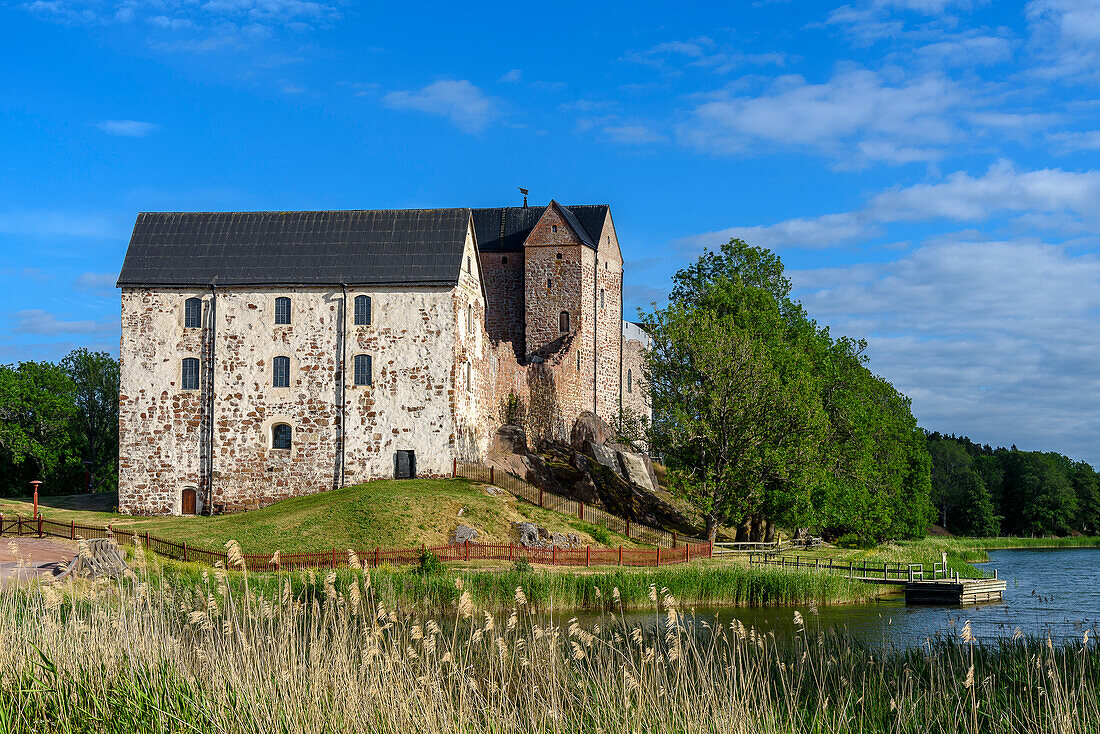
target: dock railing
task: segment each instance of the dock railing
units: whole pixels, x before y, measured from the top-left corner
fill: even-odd
[[[842,561],[832,558],[789,556],[760,553],[752,553],[749,559],[750,565],[766,566],[832,572],[839,572],[852,579],[878,583],[887,583],[900,584],[923,580],[948,579],[950,575],[945,563],[917,564],[896,562],[856,561]]]

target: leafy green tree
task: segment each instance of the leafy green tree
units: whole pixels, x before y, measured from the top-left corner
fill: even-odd
[[[993,537],[1000,534],[1000,518],[997,514],[989,492],[977,471],[971,469],[964,475],[957,497],[957,510],[950,529],[954,532],[975,537]]]
[[[811,364],[793,343],[789,311],[775,292],[789,292],[789,284],[760,272],[774,267],[775,259],[734,240],[719,253],[706,252],[695,265],[677,274],[669,306],[644,317],[654,341],[647,358],[646,379],[652,390],[654,419],[650,439],[663,453],[673,488],[698,509],[705,519],[708,537],[713,538],[719,526],[766,514],[769,520],[795,521],[809,509],[808,477],[820,463],[817,454],[824,423]]]
[[[79,451],[74,438],[73,421],[77,411],[72,381],[60,366],[47,362],[28,361],[15,366],[0,366],[0,473],[3,491],[7,494],[26,494],[29,480],[37,479],[45,482],[44,491],[61,491],[61,484],[71,482],[74,475],[73,468],[80,464]]]
[[[936,507],[939,514],[939,522],[945,528],[951,529],[954,513],[964,501],[964,496],[971,481],[971,475],[974,471],[974,460],[962,444],[952,439],[931,440],[928,447],[931,459],[931,501]]]
[[[96,488],[102,491],[117,490],[117,474],[119,423],[119,362],[104,352],[91,352],[83,347],[70,352],[62,361],[61,366],[73,384],[73,398],[76,408],[76,423],[83,441],[83,455],[90,462]]]
[[[1077,501],[1077,507],[1076,520],[1073,524],[1075,528],[1085,534],[1092,535],[1100,534],[1100,479],[1090,465],[1085,462],[1076,462],[1074,466],[1074,471],[1072,479]]]

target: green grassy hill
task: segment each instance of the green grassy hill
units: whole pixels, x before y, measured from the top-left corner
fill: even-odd
[[[491,494],[487,486],[463,480],[381,480],[288,500],[255,511],[211,517],[133,517],[112,512],[118,500],[113,493],[39,498],[43,517],[58,521],[124,527],[197,547],[222,549],[226,540],[237,539],[246,553],[303,552],[353,548],[433,546],[447,543],[456,524],[467,524],[480,532],[478,542],[509,542],[513,522],[528,520],[555,532],[576,532],[586,544],[635,547],[637,543],[568,516],[525,503],[506,493]],[[0,499],[0,514],[29,516],[33,513],[28,498]]]

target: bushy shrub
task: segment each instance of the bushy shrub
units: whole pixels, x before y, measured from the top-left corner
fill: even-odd
[[[527,573],[531,571],[531,565],[529,560],[525,557],[516,558],[513,563],[513,570],[520,573]]]
[[[838,538],[835,542],[836,547],[847,549],[865,549],[874,547],[874,542],[870,539],[861,537],[855,533],[846,533]]]
[[[439,575],[444,572],[444,565],[441,559],[434,553],[427,551],[422,551],[419,557],[419,561],[415,571],[422,576],[430,576]]]

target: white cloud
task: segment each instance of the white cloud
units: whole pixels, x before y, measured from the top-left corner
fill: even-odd
[[[110,333],[118,330],[119,326],[117,322],[108,323],[89,320],[80,320],[66,321],[59,319],[57,315],[41,309],[31,309],[17,312],[14,316],[14,332],[22,334],[47,336],[70,335],[97,335]]]
[[[974,177],[965,172],[955,172],[939,183],[917,185],[883,192],[874,197],[866,208],[869,217],[881,221],[918,221],[936,219],[973,222],[984,221],[999,212],[1069,213],[1083,219],[1096,219],[1100,214],[1100,171],[1072,172],[1059,169],[1044,169],[1020,172],[1010,161],[1000,161],[989,168],[983,176]]]
[[[1100,221],[1100,171],[1074,172],[1051,168],[1020,172],[1010,161],[999,161],[978,177],[965,172],[954,172],[940,181],[890,189],[876,194],[859,210],[805,218],[794,218],[767,225],[738,226],[684,237],[677,244],[691,253],[705,247],[714,247],[733,238],[774,249],[831,247],[864,241],[882,233],[886,224],[901,222],[928,222],[942,220],[979,224],[1001,215],[1017,215],[1016,224],[1033,228],[1073,230]]]
[[[77,277],[73,284],[74,288],[86,291],[114,291],[117,278],[117,273],[100,273],[86,272]]]
[[[1100,340],[1095,338],[1096,313],[1100,310],[1100,259],[1095,255],[1076,255],[1064,247],[1031,241],[972,242],[964,241],[926,243],[893,262],[791,272],[798,294],[810,313],[847,335],[869,337],[872,368],[910,396],[920,423],[927,428],[966,433],[981,441],[1063,451],[1100,464]]]
[[[508,83],[518,83],[522,78],[522,69],[512,69],[501,76],[500,81]]]
[[[1053,133],[1047,138],[1062,152],[1068,152],[1090,150],[1100,150],[1100,129],[1090,131],[1066,132]]]
[[[1100,6],[1093,0],[1033,0],[1026,6],[1026,14],[1032,33],[1032,43],[1037,53],[1046,62],[1034,70],[1037,74],[1048,77],[1073,76],[1100,78]]]
[[[740,45],[728,44],[719,44],[707,36],[700,36],[686,40],[676,40],[659,43],[643,51],[632,51],[625,55],[625,60],[661,69],[677,74],[683,64],[692,67],[697,67],[723,74],[744,66],[785,66],[788,60],[787,55],[779,52],[745,53]]]
[[[680,240],[677,244],[685,250],[696,251],[706,247],[714,248],[734,238],[742,239],[751,244],[774,249],[784,249],[794,247],[819,248],[835,246],[865,239],[873,233],[872,226],[860,213],[852,212],[826,215],[818,217],[789,219],[772,225],[742,226],[694,235]]]
[[[73,237],[106,239],[126,237],[127,232],[124,226],[102,215],[46,210],[17,211],[0,212],[0,233],[4,234],[39,237]]]
[[[605,126],[602,130],[605,136],[614,143],[629,145],[642,145],[659,142],[666,140],[664,136],[647,126],[639,124],[618,124]]]
[[[706,97],[692,111],[690,120],[679,128],[680,139],[701,151],[719,154],[757,153],[769,148],[792,148],[820,153],[837,159],[842,168],[857,166],[870,161],[901,163],[939,158],[943,147],[962,138],[962,130],[955,118],[958,112],[974,105],[973,97],[951,80],[935,73],[892,84],[875,72],[863,69],[847,69],[836,74],[827,82],[814,85],[798,74],[778,77],[762,95],[749,96],[730,89]]]
[[[439,80],[415,91],[397,91],[386,94],[383,98],[383,103],[394,109],[408,109],[446,117],[457,127],[466,132],[480,132],[499,114],[497,102],[467,80]]]
[[[108,134],[123,137],[145,137],[155,132],[160,129],[160,125],[149,122],[130,120],[103,120],[96,123],[96,127]]]

